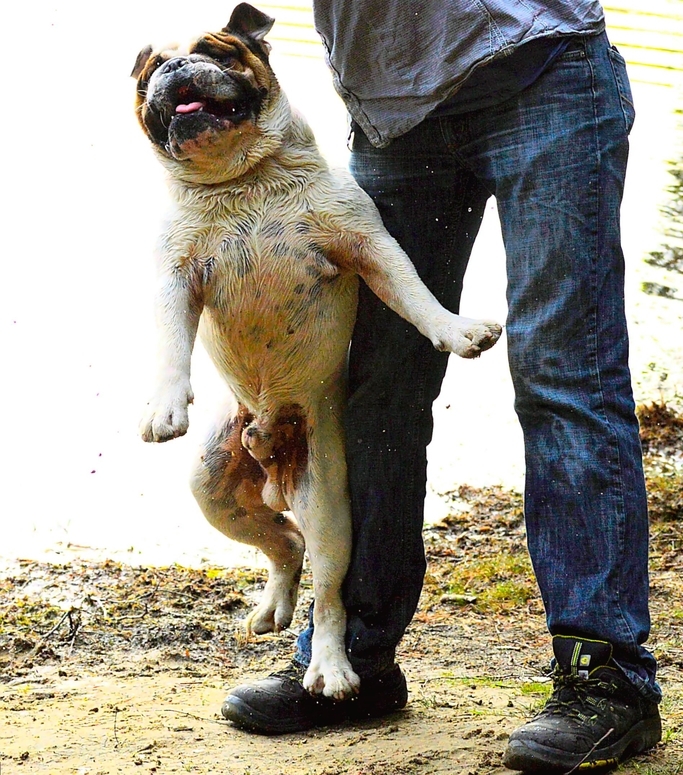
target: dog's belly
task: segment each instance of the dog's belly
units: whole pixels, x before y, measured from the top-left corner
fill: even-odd
[[[310,264],[288,260],[254,268],[243,276],[228,271],[205,288],[204,309],[200,326],[200,336],[219,372],[229,385],[239,402],[255,412],[290,403],[304,405],[329,387],[329,382],[338,378],[345,361],[355,319],[357,300],[357,277],[352,274],[313,272]]]

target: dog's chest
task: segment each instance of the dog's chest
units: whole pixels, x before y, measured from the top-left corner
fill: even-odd
[[[194,275],[201,278],[203,306],[202,338],[219,368],[231,381],[243,384],[266,385],[273,375],[327,368],[326,361],[343,358],[355,315],[357,279],[353,273],[342,271],[329,260],[304,218],[278,216],[276,212],[265,216],[226,220],[197,235],[193,247],[191,259],[195,267]]]
[[[300,220],[286,220],[276,216],[271,218],[232,220],[211,231],[204,243],[198,245],[199,260],[202,266],[203,304],[216,316],[229,315],[233,320],[237,317],[257,317],[263,322],[269,318],[282,322],[294,312],[300,317],[308,311],[313,315],[318,307],[330,304],[340,277],[339,269],[330,262],[320,246],[310,235],[304,222]]]

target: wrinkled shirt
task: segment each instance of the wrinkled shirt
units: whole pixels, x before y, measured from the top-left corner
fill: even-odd
[[[524,43],[538,39],[580,34],[598,34],[604,30],[604,13],[598,0],[495,0],[314,0],[313,8],[315,25],[325,47],[336,88],[352,117],[360,126],[373,145],[383,147],[418,124],[439,105],[453,96],[476,69],[494,60],[508,56]]]

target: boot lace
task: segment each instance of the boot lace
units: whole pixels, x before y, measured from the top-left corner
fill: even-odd
[[[571,717],[584,722],[595,718],[598,711],[606,708],[609,702],[609,698],[613,693],[615,688],[612,683],[598,678],[582,678],[569,674],[559,674],[553,676],[554,690],[544,709],[543,714]]]

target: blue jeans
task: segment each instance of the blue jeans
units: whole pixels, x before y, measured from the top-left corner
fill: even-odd
[[[536,82],[512,99],[486,110],[429,119],[382,150],[374,148],[356,127],[350,167],[357,181],[373,198],[388,229],[411,258],[425,283],[447,308],[458,310],[463,277],[488,197],[496,197],[507,257],[508,299],[507,338],[516,409],[524,434],[526,463],[525,512],[529,548],[546,611],[549,632],[610,641],[617,660],[637,688],[654,700],[660,697],[654,658],[642,646],[648,636],[648,524],[642,459],[628,364],[628,340],[624,308],[624,271],[619,216],[634,111],[624,61],[603,35],[576,39]],[[350,355],[350,377],[346,432],[354,533],[353,557],[343,591],[348,614],[347,640],[350,659],[362,678],[393,664],[396,646],[415,612],[425,571],[422,531],[426,476],[426,449],[432,434],[431,404],[439,393],[448,358],[363,287]],[[310,628],[299,637],[297,658],[306,664],[310,658]]]

